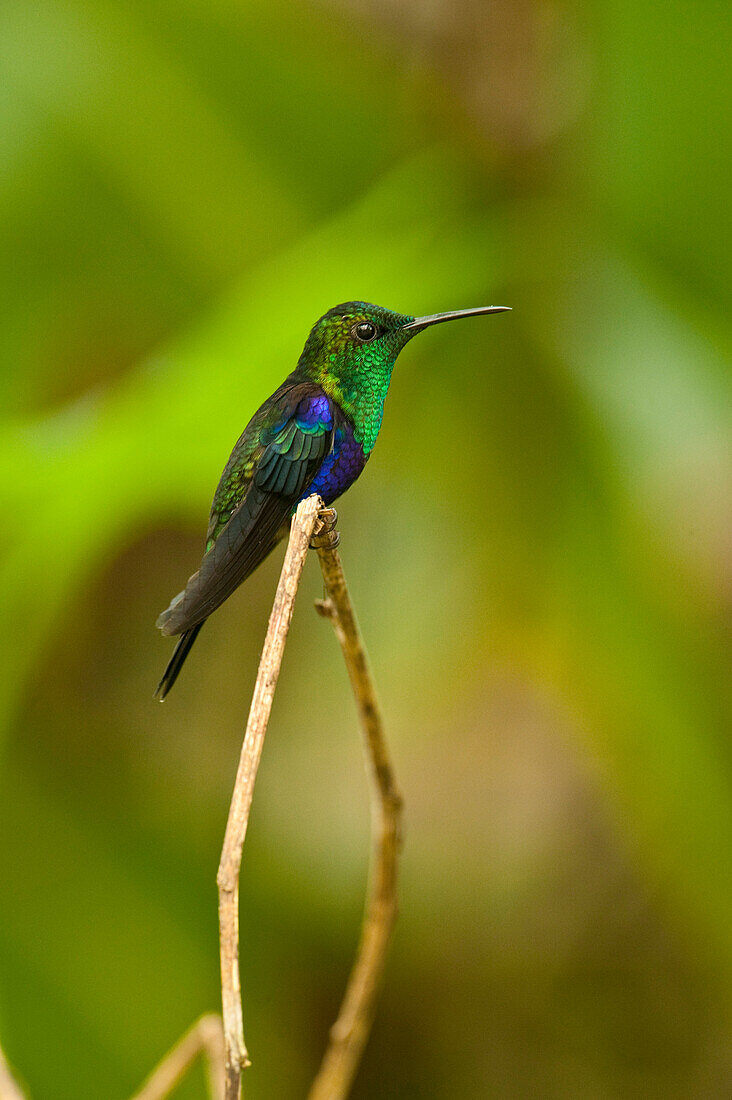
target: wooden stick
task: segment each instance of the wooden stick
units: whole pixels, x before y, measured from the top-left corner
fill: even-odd
[[[225,1100],[239,1100],[241,1093],[241,1072],[250,1062],[244,1041],[239,966],[238,888],[242,854],[256,777],[298,586],[308,548],[322,502],[318,496],[314,495],[301,502],[292,523],[288,546],[270,618],[256,681],[229,813],[218,873],[220,948],[223,1018],[225,1049]]]
[[[337,550],[336,514],[315,495],[300,503],[291,526],[289,542],[265,638],[230,807],[218,875],[223,1021],[211,1013],[200,1018],[171,1050],[144,1083],[132,1100],[162,1100],[175,1089],[200,1052],[207,1055],[212,1100],[241,1100],[241,1070],[250,1064],[243,1034],[239,960],[238,887],[243,848],[255,782],[299,582],[309,545],[317,548],[328,598],[316,604],[319,612],[330,619],[343,652],[361,722],[371,790],[373,840],[369,895],[357,952],[337,1021],[333,1026],[323,1061],[309,1094],[309,1100],[343,1100],[348,1094],[368,1039],[392,928],[397,914],[396,888],[402,800],[397,790],[370,671]],[[0,1100],[25,1100],[24,1093],[15,1082],[0,1047]]]
[[[210,1097],[214,1100],[224,1100],[224,1044],[221,1018],[215,1014],[207,1014],[199,1018],[168,1053],[148,1077],[132,1100],[163,1100],[171,1094],[191,1067],[197,1057],[202,1053],[206,1054]]]
[[[2,1047],[0,1045],[0,1100],[26,1100],[25,1094],[17,1083],[11,1071],[4,1054]]]
[[[323,525],[312,543],[318,552],[328,598],[316,604],[318,611],[331,620],[343,653],[361,722],[371,793],[372,825],[372,850],[369,894],[356,956],[338,1017],[330,1032],[328,1044],[319,1070],[308,1095],[308,1100],[342,1100],[348,1095],[369,1035],[392,929],[397,915],[397,863],[400,841],[402,799],[397,789],[371,673],[337,549],[339,537],[335,527],[337,518],[335,510],[327,509],[320,512]]]

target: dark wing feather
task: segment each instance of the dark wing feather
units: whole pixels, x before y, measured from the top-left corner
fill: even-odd
[[[294,387],[279,404],[280,412],[273,427],[262,431],[263,450],[254,470],[245,496],[235,508],[204,556],[199,571],[190,578],[184,592],[180,593],[158,619],[158,625],[165,635],[179,634],[202,622],[248,577],[276,545],[294,508],[332,448],[334,435],[334,410],[329,400],[320,388],[310,382]]]

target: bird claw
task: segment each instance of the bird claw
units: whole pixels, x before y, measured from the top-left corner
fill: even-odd
[[[340,535],[336,528],[337,520],[337,511],[332,508],[323,508],[319,513],[314,533],[310,542],[310,548],[335,550],[340,541]]]

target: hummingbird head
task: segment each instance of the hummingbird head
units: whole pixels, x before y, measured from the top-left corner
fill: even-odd
[[[332,308],[318,320],[311,330],[303,352],[303,359],[310,364],[321,362],[334,374],[356,370],[364,363],[377,370],[387,362],[393,364],[399,352],[412,336],[403,327],[415,318],[400,314],[386,308],[363,302],[353,301],[340,304]]]
[[[319,383],[354,420],[366,453],[370,451],[379,429],[383,412],[383,406],[395,361],[401,350],[415,334],[434,324],[473,315],[506,311],[509,307],[489,306],[419,317],[404,315],[380,306],[358,301],[351,301],[334,306],[318,320],[311,330],[298,365],[300,370]]]
[[[511,308],[500,306],[479,307],[419,317],[401,314],[381,306],[352,300],[333,307],[316,322],[310,333],[301,358],[301,365],[312,365],[320,363],[335,374],[356,370],[361,375],[363,366],[377,371],[389,364],[390,371],[398,354],[415,334],[434,324],[480,314],[503,312]]]

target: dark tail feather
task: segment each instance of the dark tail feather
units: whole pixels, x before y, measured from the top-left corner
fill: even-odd
[[[161,703],[166,697],[176,680],[188,654],[204,622],[200,622],[182,634],[177,643],[154,695]]]

